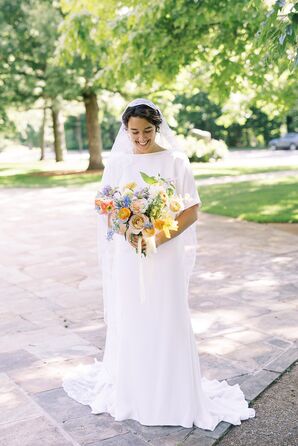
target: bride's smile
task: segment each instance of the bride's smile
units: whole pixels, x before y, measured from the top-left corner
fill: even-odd
[[[161,149],[155,142],[156,133],[156,129],[154,125],[150,123],[147,119],[139,117],[131,117],[129,120],[127,130],[129,136],[133,144],[134,153],[149,153],[158,151]]]

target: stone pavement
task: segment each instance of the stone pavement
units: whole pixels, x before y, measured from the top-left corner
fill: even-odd
[[[89,185],[78,188],[20,189],[0,189],[2,217],[0,223],[1,237],[0,246],[0,446],[75,446],[144,445],[149,443],[154,446],[191,445],[210,446],[230,428],[229,424],[221,422],[213,433],[196,428],[186,429],[180,426],[144,426],[133,420],[117,422],[108,414],[92,415],[88,406],[84,406],[68,398],[61,387],[61,378],[68,368],[80,362],[93,362],[93,358],[102,359],[106,328],[104,324],[100,285],[97,268],[94,199],[96,187]],[[203,374],[208,378],[227,379],[230,384],[239,383],[248,401],[252,401],[286,369],[298,357],[294,342],[297,336],[297,236],[269,226],[201,213],[198,223],[198,253],[195,273],[192,279],[189,300],[193,325]]]

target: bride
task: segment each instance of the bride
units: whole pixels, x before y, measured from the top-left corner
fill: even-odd
[[[171,239],[165,238],[163,230],[156,235],[157,251],[145,257],[136,255],[137,238],[126,239],[116,233],[111,241],[106,239],[108,221],[102,216],[97,216],[99,264],[102,270],[104,317],[107,329],[103,361],[94,360],[93,364],[76,366],[63,380],[63,388],[71,398],[91,407],[93,414],[108,413],[117,421],[133,419],[144,425],[178,425],[188,428],[195,426],[212,431],[221,420],[236,425],[255,415],[255,410],[249,407],[238,384],[231,386],[225,381],[210,380],[201,376],[199,359],[192,327],[188,302],[188,286],[196,255],[196,222],[198,218],[198,208],[202,205],[188,159],[179,145],[178,139],[168,125],[159,108],[149,100],[138,98],[127,105],[122,116],[122,123],[103,174],[101,186],[109,185],[122,187],[129,182],[134,182],[141,187],[146,186],[139,171],[155,176],[174,179],[177,192],[183,196],[189,193],[189,199],[176,219],[178,223],[178,231],[171,231]],[[145,241],[141,246],[146,249]]]

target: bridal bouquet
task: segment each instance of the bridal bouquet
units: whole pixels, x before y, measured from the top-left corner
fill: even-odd
[[[134,234],[139,236],[137,252],[146,255],[156,251],[155,238],[155,234],[159,231],[164,231],[166,237],[171,238],[170,230],[178,231],[178,222],[174,219],[183,208],[183,198],[177,194],[175,186],[172,180],[162,178],[159,173],[157,177],[149,176],[145,172],[140,172],[141,176],[148,186],[141,188],[137,188],[137,184],[133,182],[127,184],[122,188],[105,185],[102,190],[98,191],[95,200],[95,209],[99,214],[108,216],[108,224],[109,228],[107,234],[108,240],[112,240],[115,233],[123,235],[126,239]],[[141,241],[143,237],[146,242],[146,250],[141,250]]]

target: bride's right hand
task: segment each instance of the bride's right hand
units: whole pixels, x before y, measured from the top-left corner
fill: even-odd
[[[134,249],[137,249],[138,245],[138,238],[141,237],[135,234],[130,234],[128,235],[127,236],[127,240],[131,245]],[[145,249],[146,249],[146,243],[143,237],[142,239],[142,246],[141,244],[142,250]]]

